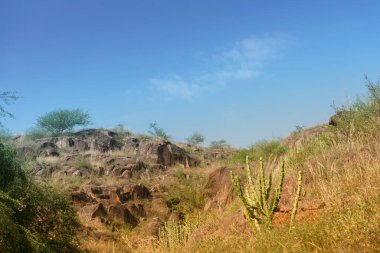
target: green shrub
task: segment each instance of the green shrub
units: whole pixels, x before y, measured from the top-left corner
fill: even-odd
[[[8,144],[4,144],[0,143],[0,190],[7,191],[10,186],[17,180],[25,181],[26,177],[25,173],[21,167],[21,163],[17,160],[16,155],[16,151],[12,146]]]
[[[58,191],[47,184],[35,183],[32,178],[28,178],[22,167],[21,162],[17,160],[14,148],[8,144],[0,144],[0,252],[76,252],[78,251],[75,239],[75,232],[78,226],[75,216],[75,212],[71,209],[68,201],[63,194]]]

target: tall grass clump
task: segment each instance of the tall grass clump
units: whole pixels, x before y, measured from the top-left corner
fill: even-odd
[[[163,226],[159,228],[158,234],[157,238],[151,241],[150,247],[152,252],[182,252],[183,248],[187,246],[195,231],[197,229],[201,226],[201,222],[202,218],[199,214],[194,214],[190,215],[187,215],[184,220],[178,222],[171,220],[167,221]]]
[[[334,129],[341,139],[343,136],[347,142],[355,138],[359,138],[366,140],[373,138],[379,139],[378,133],[380,130],[380,79],[376,82],[370,81],[367,77],[365,78],[367,90],[367,94],[362,97],[358,97],[354,103],[337,107],[335,107],[336,114],[331,118],[330,123],[336,127]]]
[[[89,159],[89,158],[86,157],[82,155],[78,156],[77,156],[73,162],[73,164],[74,168],[79,169],[85,169],[89,171],[93,170],[92,169],[92,165]]]

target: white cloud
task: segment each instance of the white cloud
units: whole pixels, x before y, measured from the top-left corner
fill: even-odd
[[[180,76],[176,75],[172,77],[167,79],[152,79],[151,82],[153,88],[157,91],[161,92],[170,96],[171,97],[177,97],[183,99],[189,99],[200,92],[202,92],[202,87],[196,84],[188,82],[183,78]]]
[[[186,77],[178,75],[164,79],[151,79],[151,83],[154,90],[167,96],[173,98],[190,99],[197,95],[220,88],[233,81],[251,80],[256,77],[261,73],[263,68],[267,63],[276,59],[283,49],[290,43],[287,37],[276,35],[268,35],[262,37],[252,36],[246,39],[236,42],[232,48],[211,57],[214,61],[213,71],[209,73]]]

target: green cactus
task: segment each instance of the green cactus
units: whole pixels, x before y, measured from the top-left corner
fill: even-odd
[[[290,225],[290,229],[291,231],[294,227],[296,214],[297,214],[299,202],[301,197],[302,187],[302,170],[300,169],[299,168],[298,175],[297,190],[295,199],[294,200],[292,212],[291,217]]]
[[[264,225],[271,228],[274,213],[278,206],[281,197],[283,186],[285,171],[285,163],[282,162],[280,170],[280,180],[278,186],[274,190],[272,194],[272,198],[270,198],[272,186],[272,173],[270,173],[267,180],[265,174],[263,161],[260,157],[260,164],[256,186],[254,183],[252,177],[252,171],[250,165],[248,155],[246,158],[246,164],[247,184],[244,190],[239,177],[233,175],[231,170],[231,180],[235,189],[245,208],[245,215],[249,223],[255,231],[260,230],[260,226]]]

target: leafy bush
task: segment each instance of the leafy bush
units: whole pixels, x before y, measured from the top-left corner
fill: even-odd
[[[4,144],[0,143],[0,190],[7,191],[12,184],[14,184],[15,181],[20,180],[24,182],[26,180],[26,176],[24,171],[23,171],[21,167],[21,163],[16,159],[16,152],[13,147],[8,144]]]
[[[0,144],[0,252],[78,252],[75,240],[75,232],[78,226],[75,216],[75,212],[70,208],[68,200],[57,190],[46,184],[37,183],[26,176],[21,163],[17,160],[14,148],[8,144]]]

